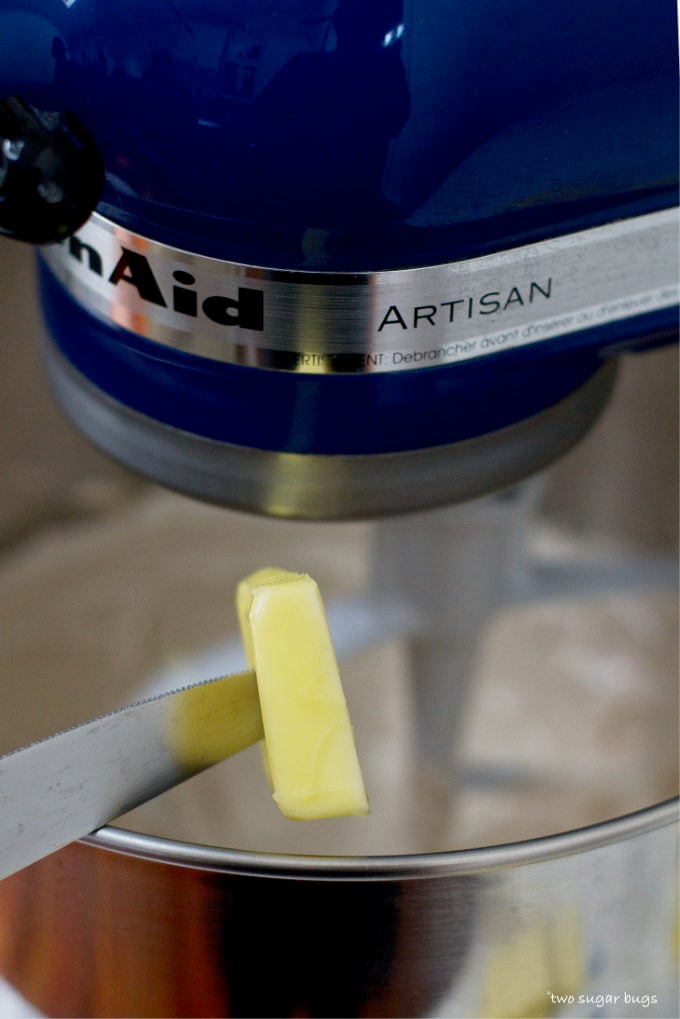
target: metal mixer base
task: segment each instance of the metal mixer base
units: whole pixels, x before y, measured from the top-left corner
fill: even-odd
[[[300,454],[243,447],[202,437],[159,423],[111,399],[75,370],[49,338],[45,338],[45,354],[48,373],[55,395],[69,417],[95,444],[119,461],[168,487],[239,510],[259,512],[278,517],[314,520],[345,520],[400,513],[466,501],[506,487],[538,471],[567,451],[587,432],[609,400],[616,368],[610,361],[567,397],[522,422],[472,439],[431,448],[370,455],[332,455]]]

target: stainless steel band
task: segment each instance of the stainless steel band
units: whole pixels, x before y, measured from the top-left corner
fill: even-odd
[[[95,213],[74,238],[42,249],[42,257],[78,303],[95,315],[161,345],[219,362],[312,374],[403,371],[447,365],[549,340],[679,303],[678,210],[668,209],[474,259],[419,268],[371,273],[335,274],[281,270],[227,262],[174,248],[130,232]]]
[[[242,511],[263,513],[268,516],[306,520],[351,520],[412,511],[474,499],[506,487],[546,467],[575,444],[591,427],[611,395],[617,361],[609,360],[575,392],[528,419],[478,437],[428,448],[366,455],[304,454],[251,448],[213,440],[165,425],[125,406],[103,393],[71,365],[49,337],[45,337],[46,364],[52,387],[65,413],[96,445],[141,474],[187,494]]]

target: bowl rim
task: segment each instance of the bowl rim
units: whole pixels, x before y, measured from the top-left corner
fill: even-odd
[[[79,841],[89,847],[168,865],[232,874],[272,878],[292,878],[306,880],[341,880],[364,881],[425,879],[476,873],[549,861],[598,849],[664,828],[679,820],[680,797],[674,797],[630,813],[578,828],[525,840],[474,848],[407,855],[333,856],[281,854],[195,844],[107,825]]]

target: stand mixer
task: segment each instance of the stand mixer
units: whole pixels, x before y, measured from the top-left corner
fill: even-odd
[[[336,626],[341,651],[368,625],[372,642],[391,632],[412,634],[413,703],[420,753],[445,774],[457,770],[455,726],[463,725],[479,635],[502,601],[544,597],[547,586],[522,587],[521,556],[537,486],[530,479],[586,434],[609,399],[618,356],[659,347],[677,336],[677,30],[671,6],[556,4],[518,10],[497,0],[460,4],[396,0],[269,3],[125,0],[110,10],[94,0],[0,3],[1,230],[37,245],[47,370],[57,399],[78,427],[103,450],[147,477],[199,499],[276,518],[323,522],[377,519],[371,589]],[[488,888],[525,861],[562,882],[557,863],[574,863],[563,884],[575,892],[588,868],[578,848],[609,848],[619,880],[671,856],[674,812],[665,804],[585,839],[483,853],[344,858],[220,859],[197,846],[178,869],[176,897],[194,901],[199,915],[224,909],[224,929],[246,931],[254,900],[278,916],[295,909],[341,952],[343,938],[328,932],[356,909],[367,916],[367,931],[350,962],[352,995],[329,1006],[316,984],[305,994],[277,969],[285,993],[266,1002],[274,1014],[433,1015],[443,989],[462,973],[485,923],[511,924],[506,887],[495,917]],[[99,853],[128,862],[120,887],[159,887],[158,850],[140,837],[132,846],[114,828],[73,849],[60,893],[69,898]],[[196,996],[177,997],[182,1014],[256,1014],[230,964],[228,990],[207,963]],[[117,1006],[145,1014],[134,997]],[[570,929],[561,895],[560,929]]]

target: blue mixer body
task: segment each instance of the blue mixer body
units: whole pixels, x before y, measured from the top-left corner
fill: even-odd
[[[316,274],[384,273],[475,259],[672,208],[677,202],[677,37],[675,7],[669,0],[584,0],[508,3],[503,0],[229,0],[63,0],[3,0],[0,7],[2,93],[19,95],[43,109],[71,109],[89,129],[103,156],[107,179],[97,212],[127,230],[167,246],[229,262]],[[107,397],[169,428],[246,448],[323,455],[381,454],[454,443],[509,426],[555,404],[584,383],[608,357],[665,342],[677,333],[677,308],[673,303],[482,357],[400,371],[308,372],[217,360],[157,343],[154,339],[90,313],[62,284],[46,260],[40,267],[41,296],[49,333],[67,362]],[[414,323],[402,308],[388,322],[399,331],[428,328],[427,314]]]

